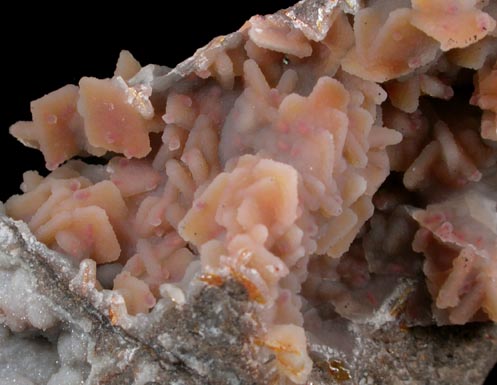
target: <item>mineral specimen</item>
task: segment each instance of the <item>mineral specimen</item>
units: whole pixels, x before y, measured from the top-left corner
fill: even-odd
[[[174,69],[152,65],[142,67],[129,52],[122,51],[112,79],[81,78],[78,86],[68,85],[32,102],[32,122],[16,122],[9,131],[25,145],[40,149],[51,173],[25,172],[21,193],[6,200],[0,224],[0,299],[1,341],[18,354],[31,347],[48,362],[37,374],[29,373],[29,364],[6,358],[5,378],[12,383],[41,384],[241,384],[412,383],[432,381],[453,384],[480,381],[495,361],[497,331],[495,325],[434,327],[497,320],[497,213],[496,208],[497,126],[496,113],[497,7],[494,2],[469,0],[375,0],[362,7],[353,1],[306,1],[270,16],[254,16],[234,34],[218,38]],[[442,355],[455,355],[462,340],[469,350],[477,344],[492,353],[486,361],[460,363],[449,373]],[[398,371],[395,375],[377,367],[375,359],[390,363]],[[414,373],[429,356],[433,362],[425,373]],[[85,162],[87,156],[102,157],[104,165]],[[431,343],[421,349],[419,337]],[[391,354],[377,352],[380,346]]]

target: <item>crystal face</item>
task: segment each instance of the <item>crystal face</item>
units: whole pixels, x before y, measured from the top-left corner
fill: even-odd
[[[431,1],[377,0],[355,9],[350,2],[304,2],[276,15],[253,17],[234,34],[218,38],[173,70],[155,65],[143,66],[126,50],[120,54],[113,77],[105,79],[87,77],[43,96],[31,103],[32,121],[14,123],[9,132],[23,143],[42,151],[49,174],[44,178],[35,171],[25,172],[20,193],[5,201],[2,238],[0,310],[3,338],[15,347],[20,343],[13,333],[57,330],[57,349],[44,348],[63,364],[41,373],[41,383],[95,383],[118,373],[113,356],[95,370],[98,345],[88,335],[95,325],[109,325],[101,337],[123,351],[148,351],[138,358],[126,357],[120,374],[138,383],[173,381],[188,384],[208,375],[208,383],[249,383],[251,375],[259,383],[302,384],[360,380],[361,347],[375,345],[369,334],[401,327],[459,325],[480,321],[497,322],[497,102],[497,3],[457,0]],[[206,362],[216,345],[232,352]],[[104,165],[85,163],[86,156],[102,157]],[[179,360],[194,374],[174,366]],[[175,317],[184,324],[173,330]],[[160,368],[154,360],[169,362]]]

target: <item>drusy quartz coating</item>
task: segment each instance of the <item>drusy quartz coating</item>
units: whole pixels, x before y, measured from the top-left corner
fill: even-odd
[[[48,176],[27,170],[20,193],[6,200],[0,220],[0,364],[0,377],[21,384],[244,384],[423,383],[454,384],[481,383],[497,356],[497,186],[497,2],[462,0],[380,0],[367,2],[306,0],[273,15],[252,17],[235,33],[217,38],[174,69],[153,65],[142,66],[129,52],[122,51],[112,78],[83,77],[77,85],[67,85],[32,102],[32,121],[13,124],[11,134],[44,154]],[[104,158],[103,166],[84,162],[89,155]]]

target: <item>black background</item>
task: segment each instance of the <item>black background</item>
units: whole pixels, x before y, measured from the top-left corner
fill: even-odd
[[[111,77],[120,49],[128,49],[143,64],[154,63],[172,66],[192,55],[195,50],[209,42],[213,37],[235,31],[253,14],[267,14],[292,5],[295,1],[287,0],[232,1],[230,5],[220,1],[162,1],[159,5],[143,1],[127,6],[119,3],[109,6],[108,2],[96,4],[85,2],[65,2],[63,7],[52,7],[43,1],[43,8],[38,9],[23,3],[15,5],[9,2],[9,12],[2,12],[3,19],[0,24],[0,88],[0,160],[4,175],[0,183],[0,201],[19,191],[22,173],[28,169],[37,169],[43,172],[43,158],[38,151],[25,148],[7,133],[9,126],[19,120],[30,120],[29,102],[68,83],[77,84],[81,76]],[[497,385],[497,373],[495,369],[485,385]]]
[[[0,201],[17,192],[22,179],[22,172],[28,169],[38,169],[44,172],[44,162],[40,152],[25,147],[8,134],[9,126],[19,120],[31,120],[29,102],[69,83],[76,84],[82,76],[108,77],[112,76],[119,53],[123,49],[130,50],[142,65],[151,63],[167,65],[171,67],[192,55],[196,49],[208,43],[212,38],[235,31],[252,15],[271,13],[294,4],[293,0],[278,1],[272,0],[246,1],[234,1],[230,4],[219,1],[161,1],[159,5],[144,1],[137,2],[132,6],[117,4],[113,7],[102,1],[100,5],[83,2],[65,2],[67,8],[52,7],[44,2],[43,8],[37,9],[30,6],[12,4],[12,9],[4,14],[0,24],[0,42],[1,46],[0,67],[0,163],[4,169],[0,192]]]

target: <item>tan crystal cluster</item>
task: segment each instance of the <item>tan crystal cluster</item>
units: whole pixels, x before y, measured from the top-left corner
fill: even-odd
[[[470,189],[462,194],[440,203],[430,205],[424,210],[414,211],[413,216],[421,227],[416,234],[413,244],[413,249],[426,255],[424,271],[428,279],[427,284],[430,292],[435,301],[437,316],[443,323],[462,324],[472,321],[490,319],[497,323],[497,222],[496,201],[479,189]],[[487,182],[494,186],[496,182],[494,175]]]
[[[391,272],[410,270],[405,258],[418,252],[425,254],[424,270],[440,323],[458,323],[487,318],[497,321],[495,187],[488,181],[483,193],[473,185],[482,180],[492,180],[487,169],[495,168],[497,131],[496,3],[472,0],[376,0],[352,16],[338,7],[325,16],[328,30],[320,40],[291,24],[283,14],[253,17],[238,31],[238,40],[227,48],[208,51],[194,73],[173,85],[162,89],[127,51],[122,52],[112,79],[81,78],[79,86],[68,85],[31,103],[33,122],[18,122],[10,132],[26,145],[42,150],[50,174],[44,178],[34,171],[25,172],[21,195],[12,196],[5,205],[7,215],[26,222],[39,241],[79,262],[89,258],[97,262],[103,286],[120,292],[131,315],[152,310],[163,286],[190,279],[200,260],[201,270],[195,279],[217,286],[230,276],[242,284],[253,301],[261,331],[258,342],[273,352],[281,383],[305,384],[313,365],[307,352],[303,313],[310,314],[318,302],[332,302],[340,315],[351,319],[385,299],[366,290],[349,296],[348,287],[363,288],[371,273],[378,273],[384,265]],[[412,214],[421,227],[410,248],[414,232],[403,210],[395,210],[395,198],[375,194],[392,171],[402,174],[403,187],[422,197],[414,204],[428,207]],[[462,98],[469,74],[474,77],[474,90],[470,103]],[[105,165],[88,164],[73,157],[102,156]],[[325,284],[332,275],[341,284]],[[380,211],[366,227],[376,208]],[[372,292],[383,285],[372,283]]]

